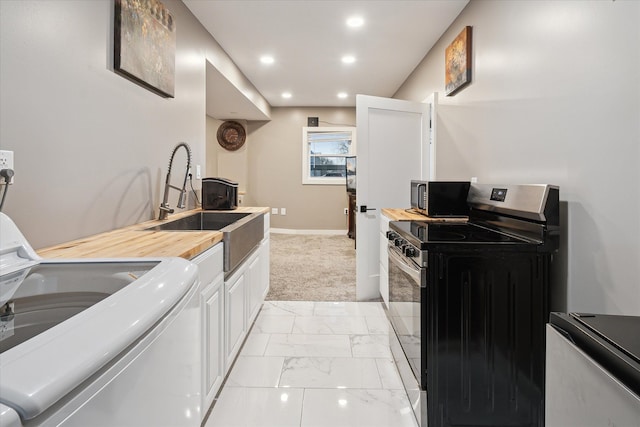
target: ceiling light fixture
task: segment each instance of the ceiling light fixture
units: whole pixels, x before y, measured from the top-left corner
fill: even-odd
[[[356,60],[356,58],[354,56],[350,55],[346,55],[342,57],[342,62],[346,64],[351,64],[355,62]]]
[[[354,28],[360,27],[364,24],[364,20],[362,17],[358,16],[353,16],[349,18],[348,18],[346,22],[347,26]]]
[[[348,94],[344,92],[341,92],[337,94],[337,97],[341,99],[346,99],[348,96]]]
[[[282,98],[288,99],[292,97],[292,94],[289,92],[284,92],[281,94]]]
[[[274,63],[274,59],[272,56],[268,55],[265,55],[260,58],[261,63],[266,64],[272,64]]]

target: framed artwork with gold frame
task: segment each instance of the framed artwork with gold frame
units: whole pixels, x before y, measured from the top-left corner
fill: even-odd
[[[471,60],[472,38],[472,26],[466,26],[445,50],[445,92],[446,96],[454,95],[457,92],[471,82]]]
[[[115,0],[114,47],[114,72],[165,98],[173,98],[175,89],[175,61],[176,39],[176,23],[171,13],[160,0]]]

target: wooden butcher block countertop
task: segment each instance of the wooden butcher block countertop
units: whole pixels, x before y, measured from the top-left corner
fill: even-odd
[[[174,214],[170,214],[168,219],[163,221],[153,220],[83,238],[38,250],[37,253],[44,258],[62,258],[66,259],[83,258],[118,258],[141,257],[181,257],[187,259],[191,259],[221,241],[223,236],[221,231],[154,231],[145,229],[185,217],[200,211],[200,209],[195,209]],[[264,207],[241,207],[231,211],[223,212],[259,212],[268,213],[270,208]]]
[[[389,218],[392,221],[414,221],[437,222],[467,222],[468,218],[466,217],[462,218],[430,217],[417,213],[411,211],[406,209],[396,208],[382,208],[382,214]]]

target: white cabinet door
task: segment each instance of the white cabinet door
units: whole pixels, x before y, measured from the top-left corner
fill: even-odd
[[[270,287],[270,213],[265,214],[265,219],[264,238],[260,245],[259,249],[261,253],[261,271],[262,297],[262,302],[266,297]]]
[[[248,267],[245,276],[247,278],[248,288],[248,313],[249,315],[247,324],[251,325],[257,314],[262,302],[262,289],[261,262],[262,258],[260,249],[258,249],[253,256],[248,261]]]
[[[247,261],[248,267],[244,277],[247,282],[248,296],[248,310],[249,316],[247,324],[247,331],[255,319],[264,300],[269,290],[269,238],[265,238],[261,243],[254,254]]]
[[[225,328],[226,344],[225,371],[229,370],[243,342],[246,330],[246,293],[244,271],[235,274],[229,281],[225,282]]]
[[[202,375],[201,381],[202,407],[201,416],[204,417],[223,381],[225,372],[224,357],[224,298],[223,285],[224,281],[223,268],[223,243],[219,243],[198,256],[191,261],[198,265],[200,284],[200,299]]]
[[[270,240],[267,233],[267,236],[262,242],[260,246],[261,256],[261,287],[262,303],[267,295],[269,291],[270,287]]]
[[[429,140],[429,122],[430,104],[359,95],[356,98],[356,115],[358,140],[357,193],[358,212],[356,216],[356,300],[366,300],[378,297],[380,282],[379,278],[380,258],[379,241],[380,237],[379,226],[380,209],[385,208],[401,208],[410,206],[410,180],[429,178],[430,153]],[[364,207],[371,210],[360,211]]]
[[[219,275],[217,280],[212,283],[202,292],[203,308],[203,334],[204,390],[203,395],[204,399],[203,414],[207,414],[206,413],[213,402],[213,400],[223,381],[225,372],[224,359],[224,286],[223,275]]]

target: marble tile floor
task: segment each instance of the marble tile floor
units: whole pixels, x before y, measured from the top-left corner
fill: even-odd
[[[357,427],[418,427],[391,354],[388,335],[391,327],[379,302],[333,302],[267,301],[266,300],[204,427]]]

